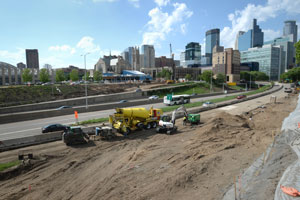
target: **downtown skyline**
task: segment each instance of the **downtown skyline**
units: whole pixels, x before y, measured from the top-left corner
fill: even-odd
[[[246,31],[250,28],[252,19],[256,18],[264,34],[264,42],[282,35],[285,20],[297,20],[299,34],[300,1],[284,0],[252,1],[242,2],[235,0],[231,0],[225,5],[221,5],[219,1],[202,2],[196,1],[164,0],[76,0],[52,1],[46,0],[42,2],[34,0],[23,2],[15,0],[0,2],[4,12],[0,13],[3,30],[0,42],[0,61],[15,65],[19,62],[26,63],[25,54],[25,49],[39,49],[40,69],[45,64],[49,64],[56,68],[73,66],[83,67],[83,59],[80,55],[90,52],[87,58],[87,68],[92,69],[99,58],[105,55],[120,55],[123,50],[131,46],[140,46],[144,44],[152,44],[155,48],[155,56],[169,56],[169,44],[172,44],[175,59],[179,59],[180,52],[184,51],[185,45],[190,42],[200,42],[203,55],[205,51],[205,32],[210,29],[220,28],[220,44],[226,48],[234,47],[237,31]]]

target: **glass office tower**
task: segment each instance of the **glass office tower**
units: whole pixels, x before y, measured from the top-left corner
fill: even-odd
[[[255,47],[260,47],[263,45],[264,39],[264,34],[257,24],[257,20],[255,19],[253,19],[252,29],[251,29],[244,33],[238,36],[238,50],[243,51],[245,51],[250,48]]]
[[[209,63],[206,64],[210,65],[212,64],[212,55],[214,46],[220,46],[220,29],[211,29],[206,32],[206,41],[205,52],[205,56],[209,58],[208,59]]]

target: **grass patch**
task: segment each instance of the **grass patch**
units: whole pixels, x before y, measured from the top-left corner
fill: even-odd
[[[110,119],[108,118],[100,118],[98,119],[87,120],[85,121],[79,122],[78,126],[79,125],[82,125],[89,124],[106,122]],[[230,96],[214,99],[209,100],[210,102],[217,103],[234,99],[239,95],[233,95],[231,96]],[[254,91],[252,91],[244,94],[250,96],[258,93],[263,92],[267,90],[271,87],[270,85],[266,85]],[[198,101],[200,102],[189,103],[184,105],[185,107],[186,108],[190,108],[202,106],[202,104],[205,102],[203,101]],[[161,108],[163,112],[169,112],[173,111],[181,106],[182,105],[172,105],[174,106],[170,106]]]
[[[0,172],[5,170],[6,169],[7,169],[20,164],[20,161],[18,160],[16,161],[5,163],[0,163]]]
[[[94,119],[82,121],[77,124],[72,124],[72,126],[75,125],[83,125],[90,124],[99,123],[106,122],[110,119],[108,118],[97,118],[99,119]]]

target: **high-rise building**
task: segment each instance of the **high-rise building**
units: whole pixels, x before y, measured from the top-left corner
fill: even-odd
[[[180,53],[180,66],[183,67],[188,67],[186,66],[185,57],[185,52],[186,51]]]
[[[141,68],[154,68],[155,66],[155,50],[153,45],[142,45],[141,50],[141,54],[143,55],[139,57],[144,60],[139,63],[143,64],[141,66]]]
[[[235,44],[235,50],[238,50],[238,38],[246,32],[242,31],[239,31],[236,37]]]
[[[297,28],[296,21],[292,20],[289,20],[284,22],[285,24],[285,25],[283,29],[283,36],[293,35],[293,41],[291,41],[295,44],[297,41]]]
[[[199,43],[195,42],[190,42],[192,43],[188,43],[185,48],[185,62],[187,67],[200,67],[201,63],[201,45]]]
[[[208,65],[212,64],[212,58],[213,48],[216,46],[220,46],[220,29],[211,29],[206,32],[206,41],[205,52],[205,56],[209,58],[208,59],[209,63],[206,64]]]
[[[241,54],[241,63],[258,62],[259,64],[259,71],[266,73],[270,78],[270,80],[276,80],[276,81],[280,79],[280,74],[284,72],[284,66],[285,56],[284,51],[282,46],[275,46],[271,44],[267,44],[269,45],[264,45],[261,47],[250,48],[246,51],[242,51]]]
[[[293,68],[295,63],[294,60],[294,45],[292,41],[293,41],[293,36],[291,35],[287,35],[289,36],[276,38],[274,40],[268,41],[264,43],[265,45],[270,44],[275,45],[279,45],[283,47],[284,55],[285,53],[284,67],[280,73],[283,73],[289,69]]]
[[[253,19],[252,28],[246,32],[242,33],[243,32],[239,32],[238,41],[236,42],[238,47],[238,50],[243,51],[245,51],[249,49],[250,48],[256,47],[260,47],[263,45],[264,39],[264,34],[257,24],[257,20],[255,19]]]
[[[220,73],[220,74],[224,74],[226,77],[226,81],[229,82],[239,82],[240,80],[240,53],[238,50],[234,50],[231,48],[227,48],[224,52],[224,47],[219,46],[215,46],[213,50],[213,56],[212,65],[213,63],[212,69],[215,76]]]
[[[36,49],[26,49],[26,62],[27,68],[32,68],[39,69],[39,61],[38,50]]]
[[[139,48],[135,47],[128,47],[127,50],[126,48],[122,54],[122,56],[124,60],[129,62],[131,66],[132,70],[134,70],[139,71],[140,69],[140,57]]]

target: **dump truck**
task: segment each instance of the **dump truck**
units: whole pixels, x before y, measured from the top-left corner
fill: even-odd
[[[153,109],[153,107],[152,106],[150,110],[149,110],[145,108],[116,108],[116,113],[113,113],[115,114],[109,116],[109,121],[114,129],[115,129],[120,133],[126,136],[132,131],[134,131],[138,129],[145,129],[156,128],[161,116],[164,112],[160,109]]]

